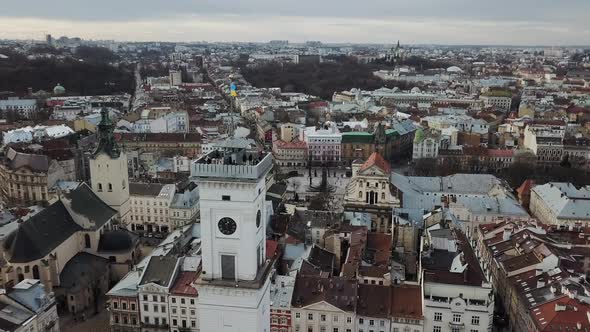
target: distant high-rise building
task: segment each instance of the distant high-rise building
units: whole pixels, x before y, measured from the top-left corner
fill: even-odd
[[[54,41],[51,34],[46,34],[46,41],[47,45],[52,46]]]
[[[178,70],[170,70],[169,74],[170,80],[170,85],[173,86],[177,86],[182,84],[182,72]]]
[[[272,40],[269,42],[269,46],[278,48],[285,47],[288,45],[289,41],[287,40]]]

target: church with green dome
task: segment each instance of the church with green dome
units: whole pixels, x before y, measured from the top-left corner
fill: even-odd
[[[342,160],[350,162],[357,159],[366,160],[373,152],[377,152],[387,160],[391,160],[394,156],[396,150],[394,145],[399,144],[399,133],[393,129],[386,129],[380,122],[375,128],[373,132],[348,132],[342,133],[342,145],[341,156]]]

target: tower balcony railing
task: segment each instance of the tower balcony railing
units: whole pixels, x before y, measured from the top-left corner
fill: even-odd
[[[242,162],[229,162],[223,158],[211,158],[218,151],[214,151],[193,162],[191,166],[191,176],[202,178],[206,177],[217,178],[230,178],[250,180],[255,180],[260,178],[272,168],[272,154],[268,153],[256,157],[252,160],[248,159]]]

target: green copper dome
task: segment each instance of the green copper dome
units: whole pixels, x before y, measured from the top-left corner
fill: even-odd
[[[56,95],[61,95],[65,94],[66,90],[65,88],[58,83],[55,87],[54,86],[53,93]]]

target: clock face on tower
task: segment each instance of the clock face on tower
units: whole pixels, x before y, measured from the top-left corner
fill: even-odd
[[[260,227],[261,219],[261,212],[262,211],[258,210],[256,218],[256,227],[258,228]]]
[[[225,218],[220,219],[218,223],[218,227],[221,233],[225,235],[229,235],[233,234],[236,230],[237,226],[236,222],[232,219],[228,217],[223,217]]]

